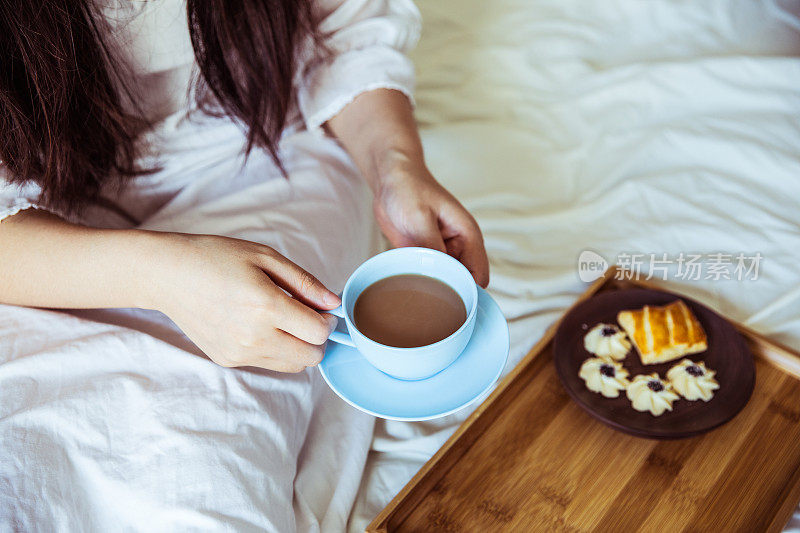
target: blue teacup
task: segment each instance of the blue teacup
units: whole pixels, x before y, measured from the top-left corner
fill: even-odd
[[[407,247],[393,249],[374,256],[358,267],[349,278],[342,294],[342,305],[330,313],[344,319],[347,327],[347,333],[337,330],[328,337],[330,341],[355,347],[374,367],[393,377],[406,380],[425,379],[441,371],[457,359],[470,340],[476,321],[478,296],[477,287],[469,271],[459,261],[444,253],[426,248]],[[446,284],[456,291],[463,301],[467,312],[467,319],[458,330],[441,341],[421,347],[403,348],[383,345],[365,336],[354,326],[353,313],[355,304],[362,291],[377,281],[388,277],[403,274],[414,274],[432,277]]]

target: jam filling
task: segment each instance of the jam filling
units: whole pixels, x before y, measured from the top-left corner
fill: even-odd
[[[703,370],[700,366],[696,365],[690,365],[686,367],[686,372],[692,376],[697,377],[703,376],[704,374]]]
[[[655,392],[659,392],[664,390],[664,386],[661,381],[654,380],[652,380],[647,383],[648,388]]]
[[[602,364],[599,369],[599,372],[603,375],[607,377],[614,377],[615,375],[615,370],[613,366],[608,364]]]
[[[615,335],[618,331],[615,327],[611,326],[607,326],[603,328],[601,332],[602,336],[606,337],[610,337]]]

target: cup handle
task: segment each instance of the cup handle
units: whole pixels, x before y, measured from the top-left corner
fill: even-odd
[[[328,340],[341,344],[356,347],[350,336],[346,331],[339,331],[338,326],[329,336]],[[328,312],[328,313],[333,315],[340,319],[340,325],[344,319],[344,311],[341,305],[338,307]]]

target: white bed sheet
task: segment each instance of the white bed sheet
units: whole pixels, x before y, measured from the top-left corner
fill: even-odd
[[[491,290],[510,322],[512,342],[508,371],[586,286],[576,275],[579,252],[592,249],[613,262],[621,252],[667,255],[676,260],[679,253],[761,253],[758,279],[744,282],[707,280],[681,281],[671,266],[672,287],[790,346],[800,349],[800,1],[687,1],[439,0],[418,3],[423,15],[423,37],[413,56],[418,69],[417,112],[429,161],[435,174],[476,214],[485,234],[492,270]],[[360,531],[453,432],[467,411],[441,420],[423,423],[379,422],[350,528]],[[800,531],[800,515],[788,526]]]

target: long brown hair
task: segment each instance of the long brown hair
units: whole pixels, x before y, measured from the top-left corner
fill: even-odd
[[[0,157],[7,170],[7,177],[14,183],[23,184],[32,181],[41,186],[41,203],[70,212],[97,197],[104,183],[150,170],[137,166],[136,137],[145,125],[108,46],[104,40],[109,31],[91,0],[0,0]],[[277,145],[291,102],[298,50],[305,37],[317,37],[309,0],[187,0],[187,17],[195,57],[201,73],[196,93],[201,110],[226,114],[247,128],[247,153],[255,146],[266,150],[279,165]]]

